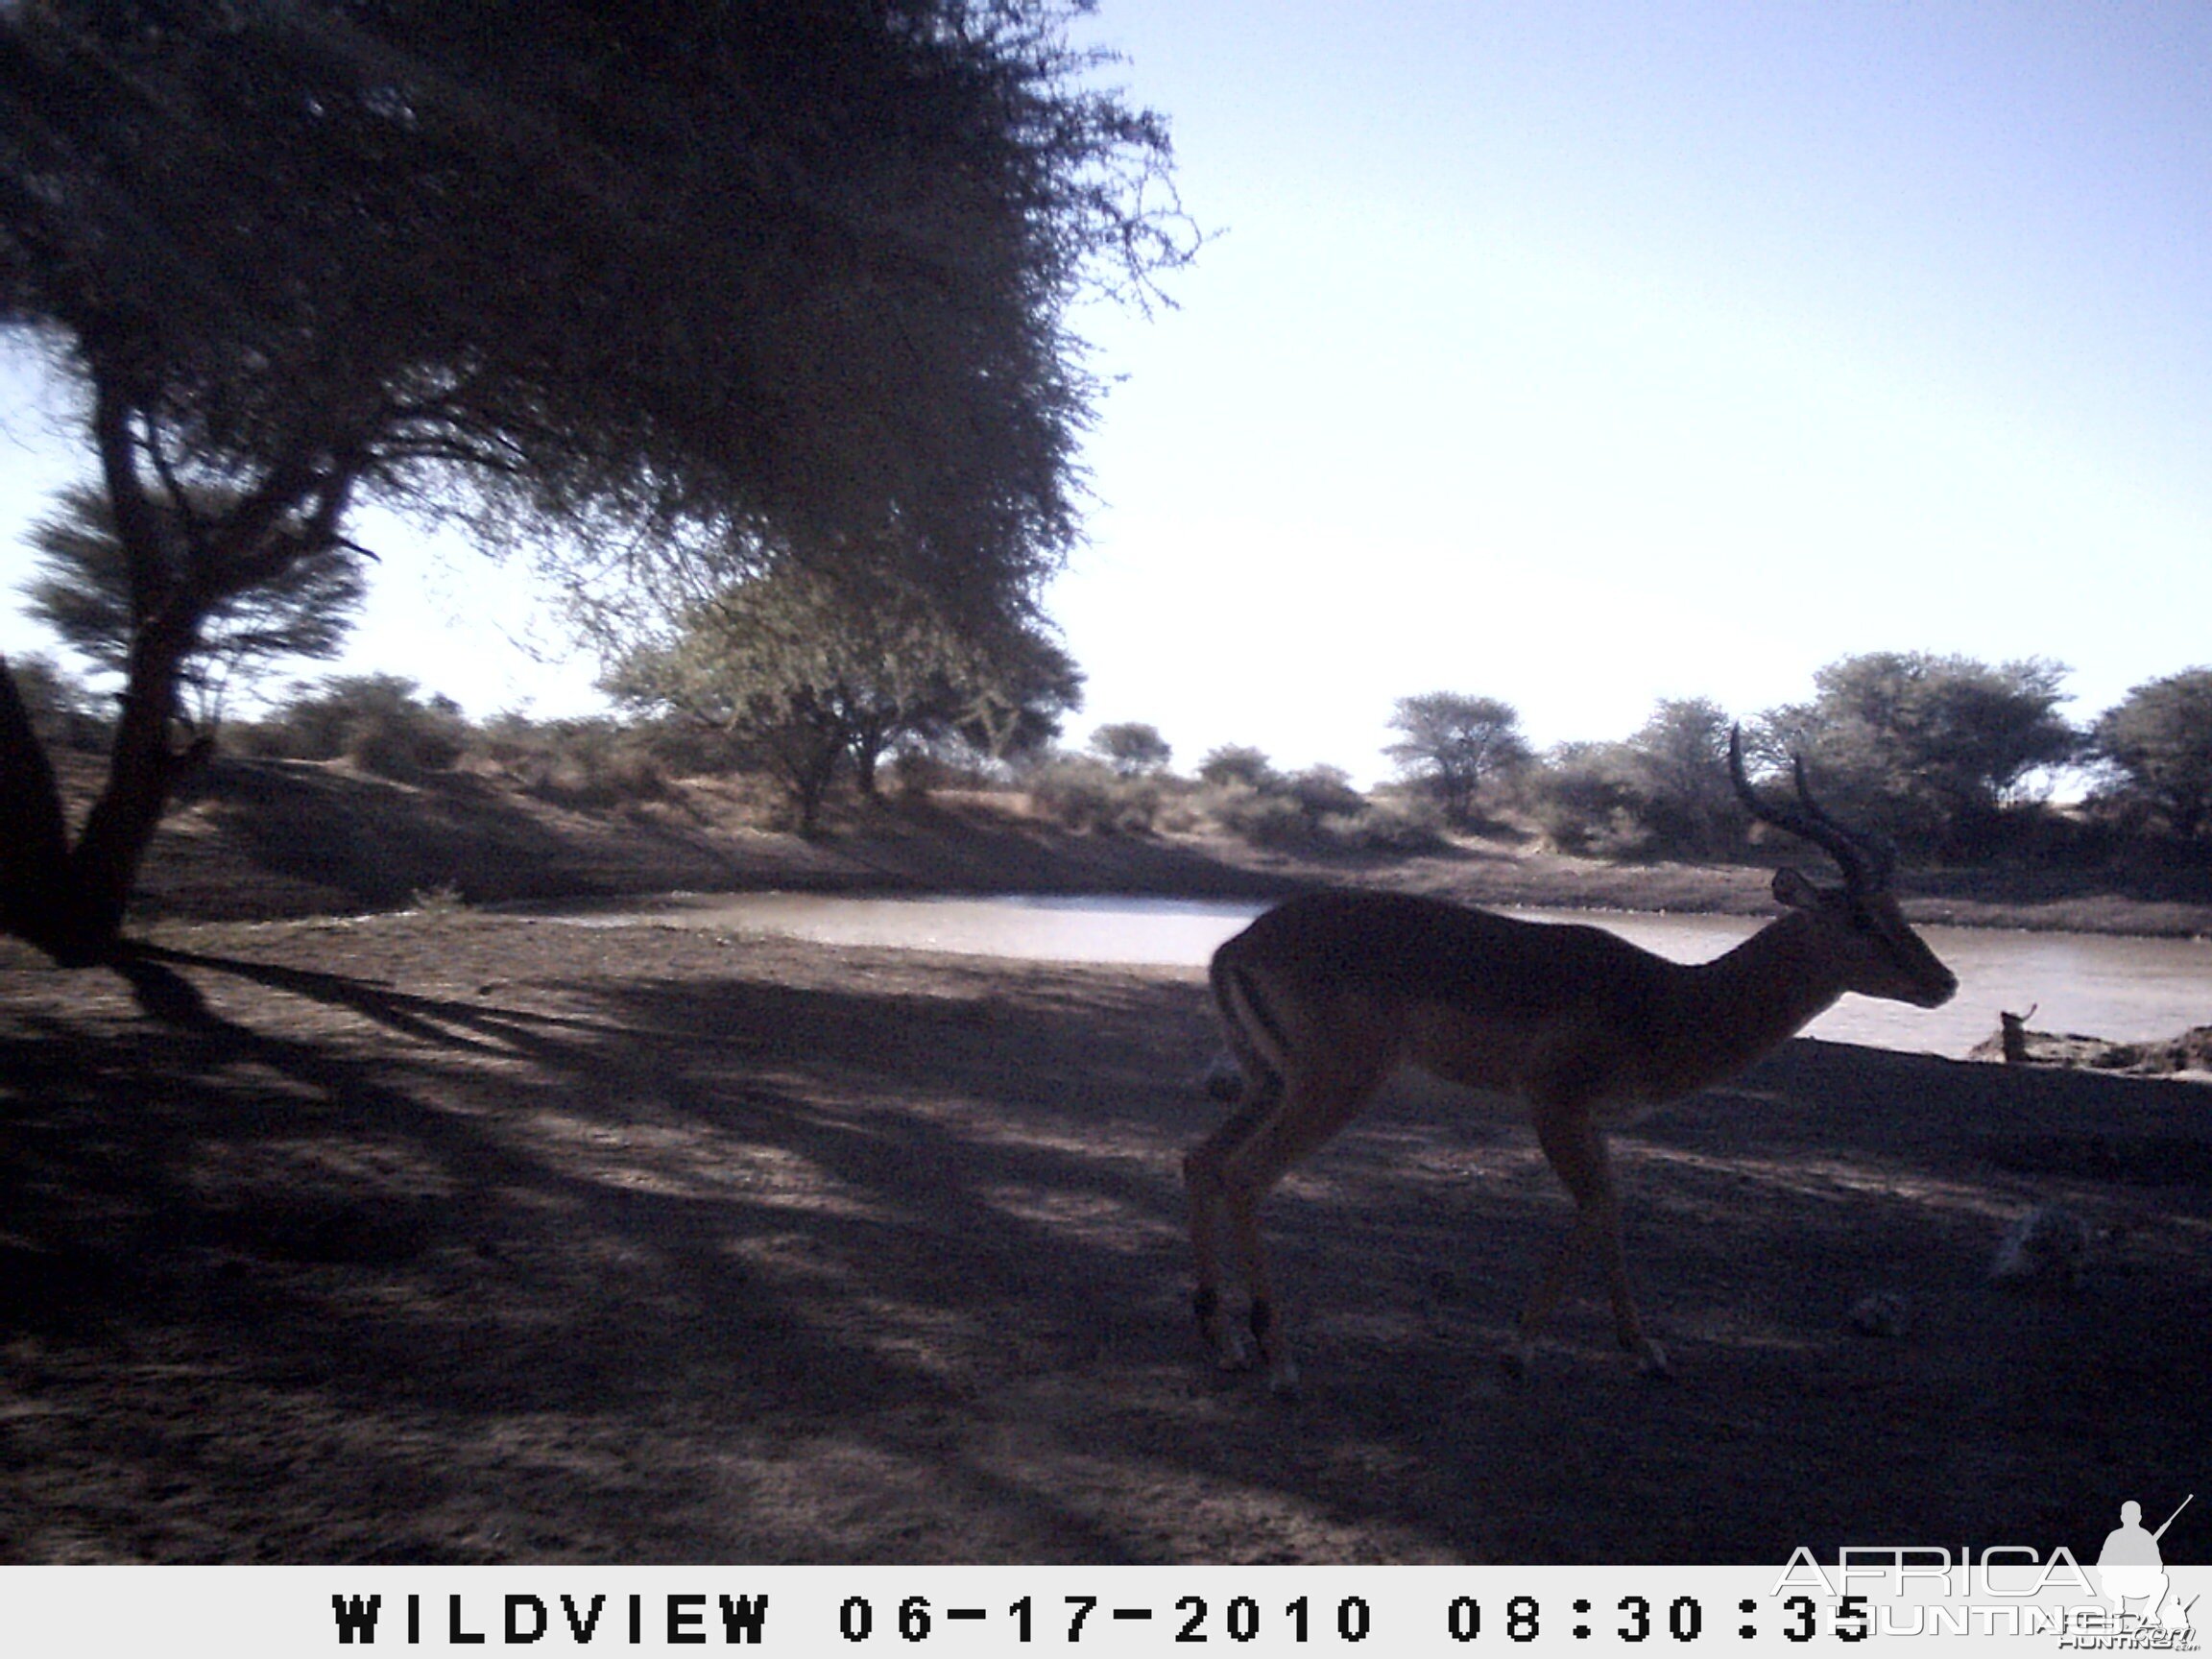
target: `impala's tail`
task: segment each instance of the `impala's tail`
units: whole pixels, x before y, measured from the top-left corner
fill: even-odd
[[[1269,1105],[1286,1093],[1284,1055],[1286,1039],[1253,974],[1230,961],[1228,951],[1218,952],[1210,969],[1211,983],[1238,1074],[1234,1077],[1210,1076],[1208,1092],[1217,1098],[1253,1105]]]

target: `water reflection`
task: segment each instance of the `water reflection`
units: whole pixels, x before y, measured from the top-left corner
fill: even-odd
[[[1998,1012],[2038,1006],[2034,1026],[2130,1041],[2165,1037],[2212,1021],[2212,945],[2204,941],[1931,927],[1922,936],[1961,980],[1959,996],[1935,1012],[1848,996],[1810,1027],[1814,1036],[1957,1056],[1996,1029]],[[763,932],[838,944],[869,945],[1048,960],[1202,967],[1215,948],[1266,906],[1261,903],[1108,897],[883,898],[767,893],[678,897],[589,914],[565,909],[561,920],[606,923],[648,919],[727,930]],[[1514,911],[1532,920],[1577,921],[1601,926],[1671,959],[1695,962],[1721,953],[1762,925],[1749,918],[1616,912]]]

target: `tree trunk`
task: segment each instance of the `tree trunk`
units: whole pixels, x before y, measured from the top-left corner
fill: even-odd
[[[180,754],[171,747],[171,726],[180,670],[194,639],[190,626],[149,626],[133,643],[128,682],[110,757],[108,780],[88,813],[74,849],[69,846],[58,781],[10,675],[0,674],[0,927],[31,944],[65,967],[111,963],[121,951],[121,928],[133,883],[178,780],[209,753],[204,737]]]
[[[110,952],[117,942],[128,902],[140,867],[178,781],[207,757],[211,745],[204,735],[180,753],[172,748],[171,736],[180,670],[195,639],[192,627],[157,623],[143,630],[132,645],[129,680],[111,753],[108,782],[91,808],[71,855],[74,901],[92,937]]]
[[[22,939],[60,961],[75,966],[66,825],[56,776],[5,660],[0,658],[0,930]]]
[[[334,540],[359,462],[320,460],[309,448],[273,468],[227,517],[222,546],[180,541],[178,523],[165,517],[141,472],[142,461],[158,459],[151,426],[127,386],[95,362],[92,433],[115,529],[129,564],[133,622],[124,692],[106,781],[71,848],[57,780],[9,675],[0,677],[0,929],[22,938],[67,967],[112,962],[123,952],[122,925],[137,876],[176,784],[213,752],[210,738],[199,735],[181,752],[172,746],[180,685],[207,617],[223,599],[274,580],[307,551]],[[303,529],[293,535],[276,533],[285,514],[304,508]]]

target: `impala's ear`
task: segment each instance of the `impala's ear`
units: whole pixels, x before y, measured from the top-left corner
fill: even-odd
[[[1772,895],[1779,903],[1791,908],[1815,908],[1820,903],[1820,893],[1813,882],[1793,868],[1784,867],[1776,872],[1772,884]]]

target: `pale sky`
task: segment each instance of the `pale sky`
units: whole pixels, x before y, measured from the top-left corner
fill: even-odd
[[[1086,546],[1049,598],[1092,689],[1071,739],[1111,719],[1155,723],[1187,769],[1219,742],[1256,743],[1286,768],[1327,760],[1373,780],[1395,697],[1440,689],[1507,698],[1535,742],[1625,735],[1662,696],[1707,695],[1743,713],[1807,695],[1815,666],[1877,648],[2066,661],[2080,719],[2145,680],[2212,659],[2212,9],[2174,4],[1914,4],[1106,0],[1085,35],[1127,54],[1114,80],[1171,118],[1185,204],[1216,236],[1152,320],[1098,311],[1082,319],[1115,385],[1086,449],[1097,503]],[[407,673],[482,714],[527,701],[541,714],[589,707],[592,662],[532,663],[508,638],[558,636],[530,617],[526,585],[465,550],[427,560],[401,527],[361,523],[355,535],[387,555],[348,668]],[[12,530],[77,464],[21,414],[0,435],[0,590],[27,565]],[[0,650],[37,642],[0,599]]]

